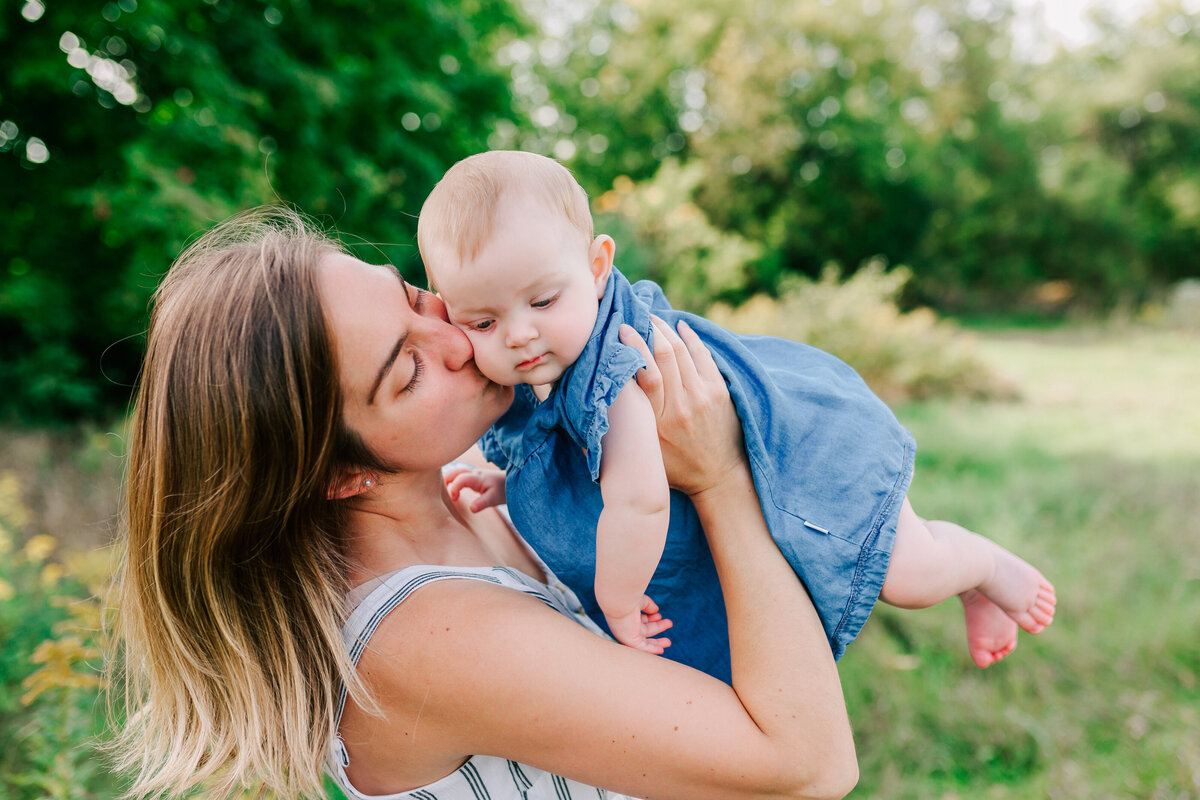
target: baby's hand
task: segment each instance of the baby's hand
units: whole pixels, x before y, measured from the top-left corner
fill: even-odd
[[[445,472],[444,477],[448,492],[452,500],[457,501],[462,489],[469,489],[480,495],[470,502],[470,511],[477,512],[492,506],[500,505],[506,503],[505,473],[500,469],[488,468],[456,467]]]
[[[671,644],[670,640],[665,638],[651,638],[673,626],[671,620],[663,618],[656,603],[647,596],[643,595],[640,608],[620,617],[604,617],[615,638],[622,644],[660,656]]]

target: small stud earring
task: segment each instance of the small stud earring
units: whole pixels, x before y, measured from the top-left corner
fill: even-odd
[[[373,485],[373,481],[370,479],[366,479],[364,482],[364,486],[365,488],[369,488]]]

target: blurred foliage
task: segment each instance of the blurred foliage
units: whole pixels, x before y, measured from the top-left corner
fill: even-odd
[[[22,540],[18,533],[27,526],[29,512],[21,503],[16,473],[6,470],[0,473],[0,639],[6,643],[0,658],[0,791],[10,800],[71,800],[113,797],[120,793],[118,781],[106,770],[92,738],[104,728],[103,705],[97,701],[100,685],[100,665],[103,642],[100,591],[109,567],[102,551],[63,554],[55,537],[42,532]]]
[[[1023,23],[1012,0],[813,0],[482,0],[376,3],[371,0],[112,0],[10,0],[0,12],[6,68],[0,72],[0,182],[11,197],[0,238],[0,375],[10,389],[0,401],[0,415],[35,419],[106,418],[124,405],[136,374],[148,295],[180,247],[197,232],[238,209],[265,202],[288,202],[357,238],[361,256],[392,262],[419,279],[412,233],[421,201],[443,170],[463,155],[487,148],[519,147],[555,156],[572,168],[596,202],[598,225],[617,239],[621,266],[633,276],[659,279],[677,304],[694,310],[784,292],[796,275],[818,280],[831,262],[849,276],[867,264],[906,264],[911,271],[899,304],[958,314],[1099,312],[1164,302],[1171,285],[1200,274],[1200,6],[1193,0],[1151,0],[1135,22],[1096,13],[1102,36],[1070,51],[1017,35]]]
[[[400,0],[386,4],[292,0],[118,0],[106,4],[71,0],[17,0],[0,9],[0,45],[7,55],[0,76],[0,182],[9,198],[0,229],[0,380],[7,388],[0,409],[38,418],[98,417],[126,403],[137,370],[148,295],[187,239],[239,209],[267,202],[287,202],[379,248],[410,275],[419,274],[413,237],[419,204],[447,165],[486,146],[486,134],[511,111],[507,81],[491,64],[495,43],[522,30],[517,16],[504,0]]]
[[[816,277],[830,260],[851,272],[876,257],[913,266],[906,299],[955,312],[1029,308],[1052,314],[1072,306],[1094,311],[1144,301],[1172,281],[1200,273],[1200,83],[1200,7],[1190,0],[1160,0],[1133,25],[1099,18],[1103,34],[1095,44],[1070,51],[1013,40],[1014,4],[1005,0],[867,0],[861,3],[706,0],[580,0],[564,11],[545,0],[539,41],[506,46],[518,102],[528,105],[535,130],[498,141],[553,153],[568,162],[593,193],[604,193],[622,174],[637,182],[653,179],[663,158],[679,159],[697,187],[692,200],[718,230],[734,231],[763,248],[746,266],[743,293],[779,291],[781,280],[794,272]]]
[[[758,294],[736,308],[719,303],[708,309],[710,319],[740,333],[779,336],[810,344],[833,354],[853,365],[879,397],[892,404],[935,397],[1012,398],[1016,390],[998,377],[974,351],[973,340],[948,321],[940,320],[927,307],[902,312],[896,301],[912,273],[904,266],[887,271],[877,259],[843,281],[837,267],[827,267],[818,281],[793,275],[784,281],[778,298]]]
[[[683,166],[676,160],[668,158],[653,177],[638,183],[619,175],[612,189],[594,201],[597,230],[612,234],[617,242],[617,259],[623,272],[632,280],[647,278],[660,284],[673,303],[682,308],[700,309],[715,297],[744,297],[746,265],[761,255],[762,247],[736,233],[716,228],[692,198],[704,172],[700,163]]]

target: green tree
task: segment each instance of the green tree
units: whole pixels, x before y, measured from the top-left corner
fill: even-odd
[[[535,13],[541,27],[507,53],[519,102],[533,113],[535,128],[504,139],[566,160],[594,196],[602,196],[624,176],[652,190],[665,162],[679,162],[695,191],[688,198],[717,231],[742,236],[761,246],[761,255],[741,270],[742,285],[730,285],[728,264],[700,284],[732,300],[756,290],[774,291],[790,272],[816,276],[828,261],[852,271],[877,256],[913,269],[906,297],[950,310],[1013,309],[1058,298],[1101,308],[1123,297],[1143,297],[1156,285],[1200,272],[1195,253],[1200,203],[1195,168],[1198,128],[1194,75],[1200,59],[1200,14],[1182,0],[1164,0],[1135,24],[1110,25],[1108,35],[1092,50],[1018,51],[1012,32],[1017,13],[1011,0],[872,0],[862,3],[702,0],[597,0],[564,6],[546,1]],[[655,240],[658,221],[626,218],[635,242]],[[637,253],[648,274],[668,274],[673,265],[648,263],[655,254]]]
[[[419,205],[440,174],[456,159],[487,146],[487,136],[502,122],[515,127],[506,77],[494,66],[493,51],[522,28],[517,12],[504,0],[309,3],[305,0],[120,0],[101,5],[72,0],[7,2],[0,18],[0,40],[10,64],[0,75],[0,178],[12,198],[0,233],[0,378],[9,389],[0,407],[27,418],[58,418],[108,414],[126,402],[138,363],[146,300],[173,257],[190,236],[237,210],[260,203],[287,202],[358,238],[365,257],[390,259],[409,274],[420,274],[412,235]]]

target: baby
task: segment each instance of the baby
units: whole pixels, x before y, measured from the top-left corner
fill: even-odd
[[[836,658],[857,635],[877,599],[902,608],[927,607],[958,594],[965,609],[968,648],[975,664],[985,668],[1015,649],[1018,627],[1036,635],[1053,621],[1055,590],[1037,569],[993,542],[950,522],[923,520],[906,500],[916,445],[891,412],[843,361],[807,345],[771,337],[735,335],[699,317],[672,309],[655,283],[630,284],[614,266],[615,241],[607,235],[594,235],[586,194],[567,170],[552,159],[525,152],[495,151],[471,156],[449,169],[419,213],[418,241],[431,283],[473,345],[476,365],[490,380],[518,387],[513,406],[480,441],[487,458],[506,470],[453,470],[447,479],[453,497],[466,487],[480,493],[473,508],[507,503],[515,526],[553,570],[580,592],[587,612],[604,621],[617,641],[659,654],[672,642],[656,636],[668,626],[648,592],[666,609],[688,609],[669,656],[728,680],[728,648],[718,584],[704,538],[687,499],[668,489],[650,403],[631,378],[644,363],[638,351],[619,342],[618,329],[626,322],[651,342],[651,315],[693,328],[709,348],[728,383],[742,423],[758,494],[773,537],[812,595]]]

